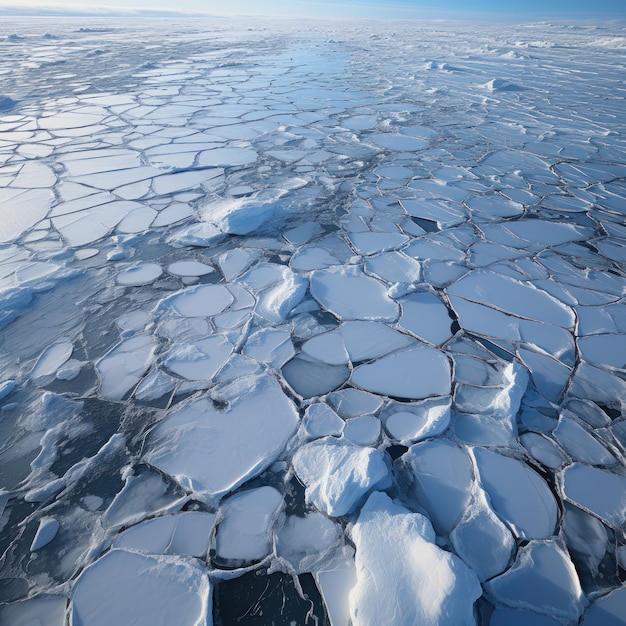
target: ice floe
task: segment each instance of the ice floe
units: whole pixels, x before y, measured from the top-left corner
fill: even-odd
[[[482,593],[478,579],[468,567],[457,557],[435,545],[435,535],[427,518],[396,504],[384,493],[374,492],[363,507],[351,532],[356,549],[355,559],[357,583],[350,593],[350,604],[352,623],[359,626],[386,623],[409,623],[416,620],[423,625],[441,625],[451,623],[468,626],[474,624],[473,603]],[[380,594],[381,587],[386,590]]]
[[[365,320],[393,322],[397,320],[399,312],[399,306],[388,296],[384,284],[374,278],[367,276],[356,267],[342,266],[340,267],[317,271],[312,274],[310,281],[311,294],[322,306],[342,320]]]
[[[173,477],[185,487],[210,499],[223,495],[262,471],[276,459],[297,427],[298,416],[294,405],[284,394],[273,376],[245,377],[221,389],[219,400],[227,405],[221,409],[208,398],[197,399],[173,411],[149,433],[146,444],[146,461]]]
[[[553,495],[544,479],[523,461],[481,448],[475,448],[473,451],[482,485],[489,496],[494,510],[514,531],[518,536],[527,539],[543,539],[552,535],[557,523],[557,505]]]
[[[554,539],[544,541],[533,541],[520,549],[515,563],[509,571],[489,581],[487,588],[494,597],[508,606],[526,609],[570,623],[579,619],[587,603],[574,566],[565,550]]]
[[[184,623],[211,624],[211,587],[206,572],[195,563],[174,556],[151,556],[115,548],[85,570],[77,580],[71,596],[71,624],[77,626],[84,624],[107,624],[129,622],[139,624],[167,624],[174,620],[180,620]],[[116,602],[110,602],[111,598],[116,598]],[[134,589],[130,595],[128,589]]]
[[[386,486],[389,482],[389,469],[380,451],[373,448],[362,447],[332,438],[326,437],[304,445],[298,449],[293,460],[295,472],[306,488],[306,500],[319,510],[334,518],[351,513],[369,491],[379,486]]]
[[[418,399],[449,394],[451,385],[451,370],[449,361],[443,353],[425,344],[418,344],[382,357],[372,362],[358,366],[354,369],[351,379],[354,384],[368,391],[394,397],[413,399]]]

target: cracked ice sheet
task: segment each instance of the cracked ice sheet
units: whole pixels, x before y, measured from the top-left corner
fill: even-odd
[[[204,401],[211,424],[248,406],[241,428],[228,442],[234,450],[256,416],[284,396],[281,388],[320,376],[313,403],[293,401],[293,410],[306,416],[295,438],[295,412],[281,432],[286,445],[269,445],[265,430],[254,444],[271,458],[267,472],[240,465],[233,475],[257,478],[242,490],[272,489],[292,507],[294,494],[285,487],[297,452],[328,435],[350,450],[375,450],[386,462],[412,444],[441,451],[454,435],[460,459],[473,447],[479,475],[467,489],[444,473],[438,470],[440,482],[468,497],[465,511],[451,510],[423,478],[424,505],[448,552],[464,558],[482,578],[496,575],[530,581],[528,597],[521,599],[500,586],[492,621],[566,622],[584,603],[562,612],[535,592],[543,571],[567,581],[559,596],[577,584],[555,552],[532,571],[510,553],[510,529],[539,542],[552,533],[564,539],[592,604],[582,623],[596,623],[621,605],[615,563],[626,548],[596,530],[623,521],[623,418],[624,200],[622,73],[623,32],[611,25],[481,25],[353,24],[348,28],[307,22],[305,42],[291,22],[153,22],[152,36],[128,23],[28,19],[2,22],[0,36],[10,53],[0,63],[0,325],[0,401],[3,442],[0,469],[29,481],[30,454],[44,447],[52,473],[32,481],[29,496],[53,497],[45,507],[86,506],[90,529],[105,519],[132,472],[126,452],[99,470],[108,479],[68,480],[85,469],[65,467],[67,458],[93,458],[89,436],[65,443],[52,433],[29,431],[32,384],[97,403],[92,422],[72,416],[72,434],[115,425],[130,443],[171,424],[177,413]],[[41,614],[49,584],[63,583],[44,559],[53,552],[75,564],[67,537],[84,546],[85,529],[62,511],[36,511],[23,521],[20,492],[5,492],[0,525],[10,538],[8,567],[15,600],[31,589],[34,598],[9,605],[12,624]],[[314,567],[333,623],[346,623],[355,562],[339,530],[322,512],[282,516],[281,507],[259,536],[266,558],[284,558],[298,570]],[[165,553],[173,509],[158,507],[137,490],[130,523],[152,518],[131,528],[135,543]],[[222,386],[264,372],[276,378],[270,395],[223,404]],[[60,519],[59,532],[31,558],[29,548],[39,524]],[[183,427],[177,449],[178,461],[208,463]],[[503,359],[530,371],[529,383],[502,385]],[[217,475],[229,448],[211,455],[211,476]],[[436,464],[427,453],[414,471],[422,478]],[[54,620],[64,622],[65,597],[54,597]],[[550,498],[566,503],[565,523],[554,516]],[[330,536],[308,543],[300,536],[306,527]],[[119,525],[105,525],[108,540],[120,539]],[[593,558],[576,556],[592,537]],[[395,480],[391,488],[407,501],[407,487]],[[154,473],[160,490],[175,482]],[[298,621],[294,615],[280,614],[267,621]],[[96,547],[80,563],[99,562]],[[478,549],[486,534],[500,543]],[[173,508],[190,498],[178,489]],[[360,518],[362,498],[351,514],[351,523]],[[205,509],[180,515],[213,516]]]

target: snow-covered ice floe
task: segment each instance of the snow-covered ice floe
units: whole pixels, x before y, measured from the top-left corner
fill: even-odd
[[[0,174],[0,623],[15,626],[310,624],[337,626],[623,626],[626,614],[626,192],[623,27],[614,23],[322,22],[233,18],[141,21],[35,18],[0,22]]]

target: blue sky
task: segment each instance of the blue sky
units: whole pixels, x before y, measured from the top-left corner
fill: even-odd
[[[485,15],[539,17],[543,16],[578,17],[626,17],[626,0],[519,0],[515,2],[508,0],[307,0],[81,0],[0,0],[0,8],[8,7],[30,11],[37,8],[76,11],[100,11],[132,9],[201,12],[221,14],[252,14],[315,17],[325,16],[398,17],[430,18],[437,17],[465,17]]]

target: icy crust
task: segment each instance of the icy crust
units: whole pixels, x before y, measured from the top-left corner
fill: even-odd
[[[474,573],[456,556],[439,548],[435,543],[435,534],[427,518],[395,503],[384,493],[375,492],[368,499],[351,531],[351,537],[355,545],[356,583],[350,593],[350,615],[354,626],[420,623],[427,626],[454,624],[469,626],[476,624],[473,609],[474,602],[483,592]]]
[[[217,527],[215,549],[215,558],[232,565],[246,565],[264,558],[271,552],[271,544],[270,531],[274,517],[281,506],[283,501],[282,494],[272,487],[266,486],[240,492],[232,496],[223,502],[219,512],[220,521]]]
[[[221,389],[217,406],[208,398],[200,398],[174,410],[148,434],[144,457],[147,462],[173,477],[186,488],[209,500],[219,498],[267,468],[280,454],[298,425],[299,417],[293,402],[285,396],[275,378],[269,375],[245,377]]]
[[[83,571],[73,588],[70,605],[70,626],[92,626],[116,624],[159,625],[165,626],[173,623],[207,625],[213,624],[211,613],[211,585],[203,568],[193,562],[170,556],[154,556],[116,549],[111,551]]]
[[[442,438],[415,444],[402,458],[403,464],[409,469],[413,492],[416,500],[426,513],[438,533],[444,535],[450,532],[459,521],[471,498],[473,482],[473,470],[470,457],[463,449],[447,439]]]

